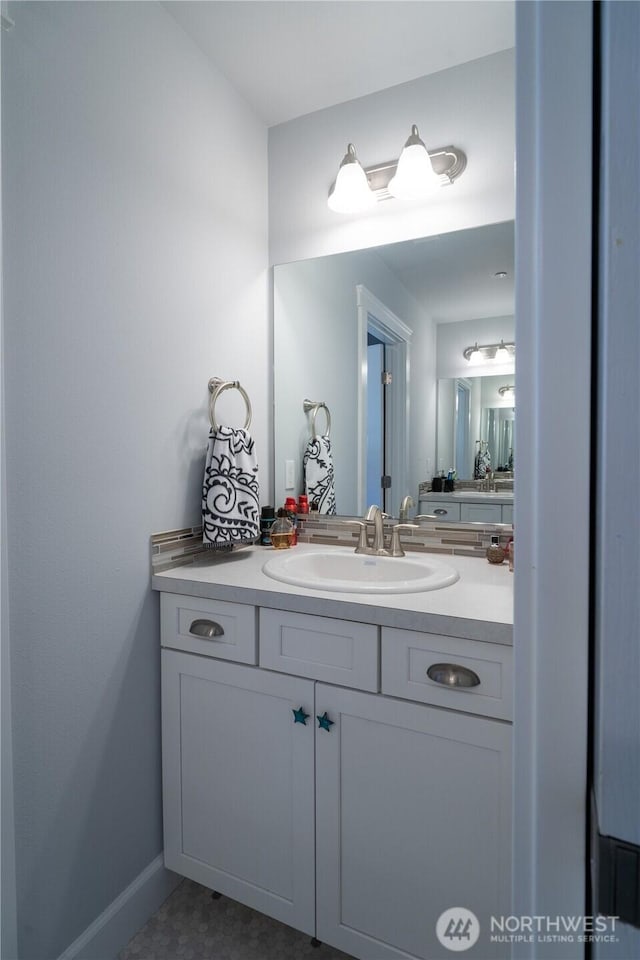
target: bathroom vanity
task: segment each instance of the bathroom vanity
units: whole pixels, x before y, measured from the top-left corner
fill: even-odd
[[[466,490],[461,490],[451,493],[436,492],[421,494],[419,502],[419,513],[435,514],[439,521],[492,523],[513,524],[514,493],[506,491],[497,493]]]
[[[272,551],[254,548],[224,558],[169,570],[152,578],[161,594],[165,862],[169,868],[361,959],[430,958],[445,953],[434,932],[438,916],[449,907],[464,906],[478,915],[483,933],[471,955],[497,959],[504,947],[489,942],[489,917],[510,913],[512,653],[512,580],[506,566],[496,568],[474,558],[448,557],[461,576],[446,589],[393,595],[332,593],[295,587],[269,579],[261,570]],[[296,551],[326,549],[303,544]]]

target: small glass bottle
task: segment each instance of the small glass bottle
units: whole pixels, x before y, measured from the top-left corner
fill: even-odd
[[[288,518],[285,510],[281,507],[278,511],[278,516],[270,530],[271,543],[274,549],[287,549],[291,547],[294,530],[292,523]]]
[[[288,517],[292,524],[293,528],[293,534],[291,546],[295,546],[297,543],[297,522],[298,524],[297,514],[298,510],[296,501],[294,497],[287,497],[285,501],[284,508]]]
[[[500,544],[500,539],[498,535],[493,535],[491,538],[491,543],[486,552],[487,559],[490,564],[500,565],[504,562],[505,556],[505,549]]]

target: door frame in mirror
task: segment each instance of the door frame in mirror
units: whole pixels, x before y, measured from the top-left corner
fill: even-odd
[[[367,400],[368,366],[367,354],[368,332],[371,327],[392,349],[387,351],[389,371],[398,389],[391,396],[389,415],[390,428],[389,435],[391,446],[389,460],[392,479],[392,496],[400,491],[399,497],[403,496],[408,483],[408,432],[410,405],[409,391],[410,381],[410,347],[412,330],[362,284],[356,285],[358,386],[357,403],[357,512],[363,515],[366,508],[367,470]]]

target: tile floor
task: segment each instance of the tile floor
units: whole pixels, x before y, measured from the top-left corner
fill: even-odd
[[[314,948],[308,936],[224,897],[214,900],[209,890],[189,880],[184,880],[146,924],[132,939],[120,954],[120,960],[297,960],[302,957],[311,960],[353,960],[345,954],[325,945]]]

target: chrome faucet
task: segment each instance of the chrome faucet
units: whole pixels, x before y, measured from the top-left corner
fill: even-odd
[[[384,533],[383,514],[381,508],[376,505],[371,505],[368,509],[365,519],[366,522],[373,522],[374,526],[374,535],[373,542],[370,549],[371,553],[377,555],[388,555],[384,545]]]
[[[401,557],[405,555],[400,538],[400,532],[407,530],[420,529],[420,525],[416,523],[397,523],[391,529],[391,540],[389,549],[384,548],[384,515],[378,505],[371,505],[368,509],[364,519],[348,521],[359,528],[359,538],[355,553],[359,554],[389,557]],[[367,529],[369,523],[374,523],[374,535],[372,544],[369,540]],[[421,519],[438,520],[436,515],[419,515],[416,520]]]
[[[407,521],[409,517],[409,509],[415,506],[415,503],[413,499],[410,495],[406,495],[403,499],[400,506],[399,515],[399,520],[402,524]]]
[[[383,520],[384,516],[379,506],[375,505],[371,505],[368,509],[364,519],[350,521],[350,523],[359,529],[359,539],[355,552],[359,554],[385,556],[390,556],[384,545],[384,527]],[[368,534],[368,523],[374,523],[374,530],[373,543],[370,542]]]

